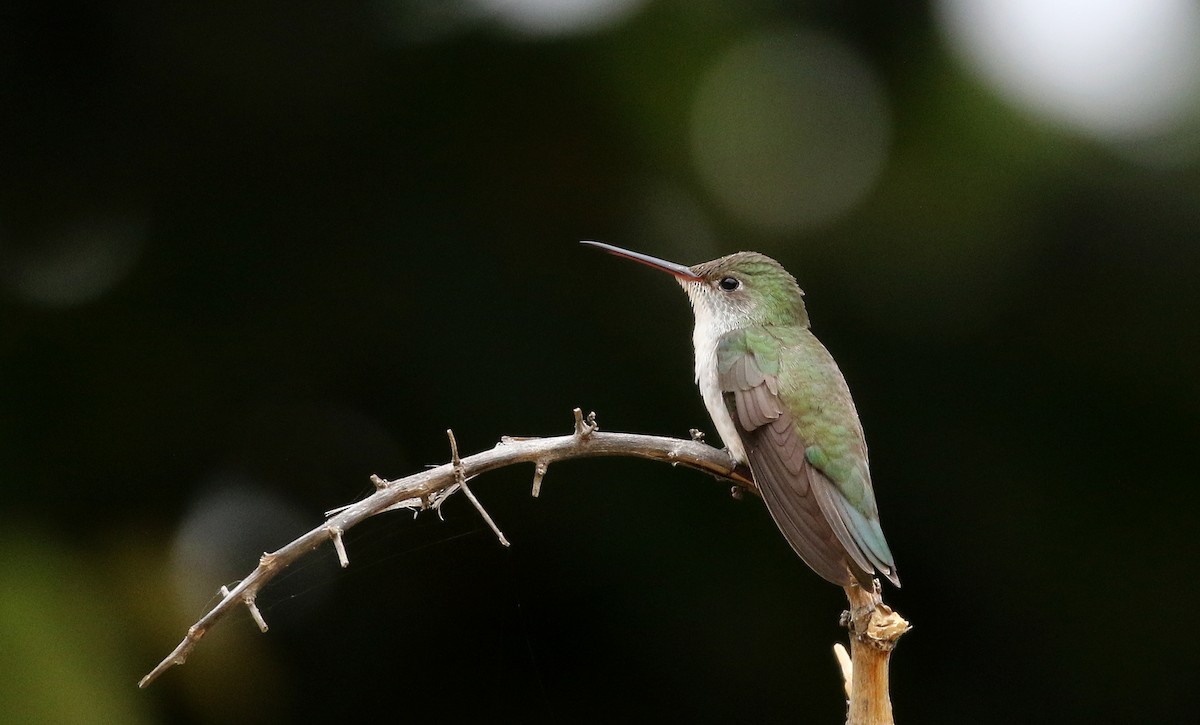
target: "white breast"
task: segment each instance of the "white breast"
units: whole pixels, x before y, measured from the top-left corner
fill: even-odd
[[[741,462],[746,462],[747,458],[741,438],[727,409],[717,379],[717,339],[726,331],[709,319],[704,305],[695,305],[696,321],[693,337],[696,358],[695,365],[695,376],[705,405],[724,444],[735,459]]]

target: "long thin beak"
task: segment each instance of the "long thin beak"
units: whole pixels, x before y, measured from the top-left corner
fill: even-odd
[[[668,261],[648,255],[624,249],[601,242],[584,240],[579,243],[595,247],[614,255],[635,261],[668,273],[678,278],[688,280],[696,280],[702,278],[686,266]]]

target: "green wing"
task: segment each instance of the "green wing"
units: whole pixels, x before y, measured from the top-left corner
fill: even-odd
[[[728,332],[718,343],[718,379],[728,410],[742,439],[756,483],[772,517],[797,554],[823,578],[845,587],[855,579],[869,588],[876,570],[899,586],[892,557],[882,533],[867,469],[865,443],[844,380],[825,348],[805,329],[759,327]],[[781,389],[793,405],[784,407],[780,399]]]

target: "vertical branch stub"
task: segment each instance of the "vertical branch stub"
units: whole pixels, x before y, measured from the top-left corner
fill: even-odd
[[[451,449],[452,458],[451,462],[456,480],[460,485],[464,482],[463,464],[459,455],[456,439],[451,428],[446,431]]]
[[[847,685],[849,699],[847,725],[894,725],[889,690],[889,662],[891,653],[899,637],[911,628],[907,621],[882,602],[877,581],[870,592],[854,583],[845,589],[850,605],[849,611],[843,614],[844,624],[849,628],[851,663]],[[843,662],[843,675],[848,675]]]
[[[600,429],[596,421],[596,414],[594,411],[589,413],[585,419],[580,408],[574,408],[573,413],[575,422],[574,433],[576,440],[586,439],[592,433]]]

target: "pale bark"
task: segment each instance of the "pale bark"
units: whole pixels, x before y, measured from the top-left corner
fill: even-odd
[[[172,666],[182,664],[205,633],[237,606],[246,606],[263,633],[268,628],[254,601],[264,586],[285,568],[327,541],[332,543],[343,568],[350,563],[343,539],[344,532],[371,516],[393,509],[436,510],[454,493],[462,491],[484,518],[503,545],[510,544],[466,484],[480,474],[519,463],[534,463],[533,495],[537,497],[549,464],[562,460],[587,457],[618,456],[646,458],[697,469],[733,483],[735,496],[744,490],[756,492],[749,470],[735,462],[726,451],[704,444],[702,435],[693,430],[692,440],[627,433],[598,432],[593,413],[585,418],[576,408],[573,434],[546,438],[504,438],[493,449],[460,459],[453,433],[449,431],[451,462],[391,482],[372,475],[377,490],[368,498],[331,512],[326,521],[278,550],[262,555],[257,567],[233,588],[220,587],[222,599],[192,626],[178,646],[138,683],[144,688]],[[851,633],[852,675],[846,672],[850,698],[849,724],[872,725],[892,722],[887,686],[887,659],[896,638],[909,626],[882,603],[877,594],[869,594],[857,586],[846,589],[851,607],[846,620]]]
[[[850,633],[851,654],[847,663],[843,647],[838,655],[843,671],[848,700],[847,725],[892,725],[894,721],[889,691],[888,667],[891,653],[899,637],[911,628],[908,622],[882,602],[879,592],[869,592],[855,584],[845,589],[851,609],[844,613],[844,622]]]

